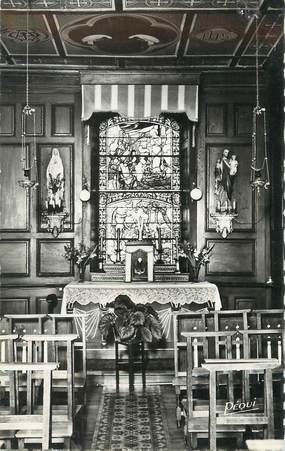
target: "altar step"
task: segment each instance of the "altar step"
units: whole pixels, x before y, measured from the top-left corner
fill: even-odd
[[[125,266],[121,264],[104,264],[104,272],[90,272],[91,281],[104,281],[108,282],[115,281],[125,281]],[[188,274],[183,273],[183,274],[175,272],[175,265],[154,265],[154,280],[158,282],[183,282],[188,281]]]

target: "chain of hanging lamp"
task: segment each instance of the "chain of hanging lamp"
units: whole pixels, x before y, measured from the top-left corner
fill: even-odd
[[[268,160],[267,149],[267,141],[266,118],[266,109],[260,106],[259,91],[259,62],[258,53],[259,49],[258,28],[258,9],[255,15],[255,65],[256,87],[256,105],[253,110],[253,120],[252,143],[251,177],[250,183],[253,190],[257,190],[258,194],[260,192],[261,188],[268,189],[270,185]],[[258,128],[258,124],[261,124],[263,132],[263,149],[262,149],[258,149],[258,142],[257,140],[259,131]],[[263,158],[260,166],[258,168],[257,164],[258,150],[260,155],[263,150]]]
[[[26,19],[26,83],[25,88],[26,94],[26,103],[22,111],[21,120],[21,147],[22,155],[21,159],[22,163],[22,167],[24,175],[24,179],[18,181],[19,185],[27,190],[31,188],[36,188],[38,185],[37,168],[36,145],[36,119],[35,108],[32,108],[29,103],[29,2],[27,6]],[[33,139],[34,157],[32,162],[29,166],[28,152],[26,139],[27,133],[27,121],[29,117],[32,118],[33,134],[32,132]],[[35,179],[33,180],[30,178],[33,167],[35,167]]]

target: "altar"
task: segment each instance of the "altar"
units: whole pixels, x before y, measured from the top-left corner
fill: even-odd
[[[207,310],[210,306],[216,310],[220,310],[222,306],[218,289],[216,285],[208,282],[190,283],[192,282],[166,282],[162,283],[154,282],[150,283],[146,282],[134,282],[130,283],[120,282],[92,282],[88,281],[83,283],[71,282],[64,288],[61,313],[65,314],[69,311],[86,314],[86,332],[89,339],[94,338],[97,332],[101,309],[105,307],[113,301],[119,295],[126,295],[130,297],[133,302],[142,304],[153,303],[160,304],[158,311],[165,337],[167,338],[169,334],[171,326],[173,308],[184,310],[186,306],[188,310],[191,303],[196,309]]]
[[[75,303],[85,306],[91,303],[105,306],[113,301],[119,295],[126,295],[130,297],[133,302],[143,304],[156,302],[160,304],[172,304],[176,306],[194,303],[201,304],[206,304],[209,302],[214,305],[215,310],[221,310],[221,300],[217,286],[211,283],[207,282],[194,283],[188,282],[170,283],[166,282],[162,283],[149,283],[135,282],[127,284],[123,282],[83,282],[85,283],[70,282],[64,289],[61,313],[65,314],[67,309],[72,309]]]

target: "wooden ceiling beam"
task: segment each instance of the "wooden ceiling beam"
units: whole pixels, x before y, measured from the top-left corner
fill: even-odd
[[[47,22],[52,33],[53,39],[57,49],[59,56],[63,58],[66,58],[67,55],[63,46],[61,38],[58,30],[52,13],[46,13],[44,14]]]

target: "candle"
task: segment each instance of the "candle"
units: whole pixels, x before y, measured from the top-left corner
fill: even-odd
[[[235,213],[237,210],[237,204],[236,200],[233,200],[232,203],[232,208]]]
[[[121,229],[117,228],[117,250],[121,249],[120,248],[120,230]]]
[[[102,255],[103,252],[103,235],[101,235],[100,238],[100,251]]]
[[[160,251],[162,246],[161,237],[161,228],[159,227],[157,228],[158,232],[158,248]]]
[[[176,253],[176,259],[177,261],[179,260],[179,256],[178,241],[178,237],[177,235],[175,239]]]
[[[221,203],[222,202],[218,201],[216,207],[216,211],[219,212],[221,211]]]

